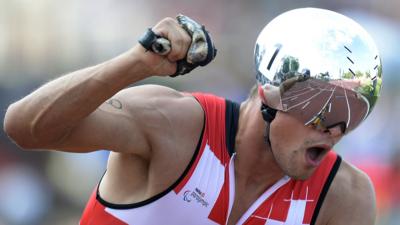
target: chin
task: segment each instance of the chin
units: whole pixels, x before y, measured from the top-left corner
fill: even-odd
[[[314,170],[310,171],[305,171],[302,173],[287,173],[285,174],[293,179],[298,180],[306,180],[310,178],[314,171]]]
[[[292,179],[297,180],[303,181],[308,179],[310,176],[290,176]]]

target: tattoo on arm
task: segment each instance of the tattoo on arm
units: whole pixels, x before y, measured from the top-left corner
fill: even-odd
[[[110,99],[106,101],[106,103],[117,109],[122,109],[122,105],[121,101],[120,101],[117,99]]]

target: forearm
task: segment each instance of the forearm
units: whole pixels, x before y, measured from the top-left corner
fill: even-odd
[[[140,63],[138,55],[141,51],[140,47],[135,47],[130,51],[113,59],[98,65],[70,73],[48,83],[24,98],[11,105],[7,111],[5,119],[4,126],[8,134],[19,144],[28,147],[35,144],[56,142],[62,139],[81,120],[92,112],[101,104],[120,90],[133,83],[147,77],[144,65]]]

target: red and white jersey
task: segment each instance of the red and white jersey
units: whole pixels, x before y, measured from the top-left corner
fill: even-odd
[[[123,205],[109,203],[100,197],[97,187],[91,196],[81,219],[80,225],[207,225],[226,224],[232,207],[235,194],[234,159],[235,155],[234,150],[235,137],[238,125],[239,105],[228,100],[208,94],[194,93],[193,95],[199,102],[205,111],[205,124],[195,153],[190,163],[179,179],[166,190],[145,201]],[[256,225],[275,225],[288,224],[293,225],[314,224],[325,196],[341,162],[341,158],[331,151],[309,179],[305,181],[294,180],[288,177],[284,177],[264,192],[249,208],[242,216],[237,224]]]

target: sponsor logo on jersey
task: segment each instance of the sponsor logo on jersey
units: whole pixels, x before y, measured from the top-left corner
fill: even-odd
[[[204,199],[205,195],[206,194],[199,189],[197,188],[196,187],[194,191],[190,190],[188,190],[184,191],[183,196],[183,200],[187,202],[192,202],[192,200],[197,203],[202,205],[204,207],[208,207],[209,203]]]

